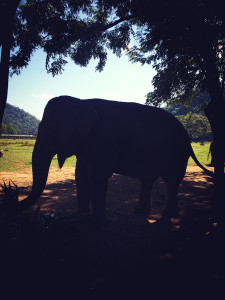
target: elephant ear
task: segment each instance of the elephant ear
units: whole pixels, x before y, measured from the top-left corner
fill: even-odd
[[[81,100],[78,105],[75,103],[67,108],[63,108],[62,117],[58,121],[56,135],[57,146],[58,150],[57,152],[58,156],[59,166],[62,167],[66,158],[72,155],[81,153],[84,148],[93,127],[98,117],[98,112]]]
[[[78,114],[76,117],[77,118],[72,119],[72,124],[76,130],[79,137],[81,141],[85,142],[91,132],[92,129],[98,117],[98,112],[94,109],[84,102],[83,102],[79,109]]]

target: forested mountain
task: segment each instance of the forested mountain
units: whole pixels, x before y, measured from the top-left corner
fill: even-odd
[[[2,127],[1,125],[1,133],[16,134],[37,134],[38,126],[39,122],[40,122],[37,118],[33,116],[21,109],[10,104],[6,104],[6,108],[4,114]]]

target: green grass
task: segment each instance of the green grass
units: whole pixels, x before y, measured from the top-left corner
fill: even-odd
[[[0,171],[15,171],[20,169],[29,168],[31,167],[31,163],[33,147],[36,140],[18,139],[14,140],[10,139],[0,139],[0,149],[4,149],[4,156],[0,158]],[[192,146],[198,160],[204,165],[208,164],[210,162],[207,158],[209,147],[209,143],[205,143],[203,146],[198,143],[192,143]],[[76,160],[75,155],[66,160],[64,166],[75,166]],[[58,167],[57,157],[55,156],[52,161],[51,167]],[[194,161],[190,157],[188,164],[191,165],[195,165]]]
[[[15,139],[17,140],[9,139],[0,139],[0,149],[4,149],[4,156],[0,158],[0,172],[3,171],[15,171],[26,168],[30,168],[32,165],[31,160],[32,162],[32,153],[35,141],[36,140],[20,139]],[[73,157],[68,158],[65,163],[64,166],[75,166],[76,160],[75,156],[71,156]],[[51,166],[55,167],[59,167],[58,166],[57,156],[55,156],[52,161]]]
[[[206,165],[210,163],[211,161],[211,157],[210,155],[208,160],[207,158],[209,150],[210,143],[208,142],[203,145],[202,145],[199,143],[192,143],[192,147],[196,156],[198,160],[202,165]],[[190,158],[188,162],[188,165],[196,165],[192,158]]]

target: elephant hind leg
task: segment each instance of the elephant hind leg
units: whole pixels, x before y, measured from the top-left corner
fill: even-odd
[[[168,188],[168,195],[166,205],[163,212],[162,217],[164,219],[168,219],[168,220],[174,217],[178,217],[177,216],[179,212],[177,197],[178,188],[179,188],[181,181],[175,180],[170,179],[169,181],[166,181]]]
[[[157,178],[152,178],[154,179],[142,180],[141,181],[141,188],[139,196],[139,201],[137,205],[134,210],[135,213],[150,213],[151,209],[151,194],[153,185],[156,179]]]
[[[88,171],[86,163],[79,159],[77,159],[75,175],[77,191],[78,208],[78,212],[81,213],[85,213],[89,212],[90,196],[90,191],[88,175]]]
[[[90,188],[91,194],[91,200],[94,222],[99,225],[105,225],[107,224],[107,220],[105,212],[105,208],[107,193],[108,178],[99,176],[96,174],[97,175],[92,178],[91,185],[91,190]]]

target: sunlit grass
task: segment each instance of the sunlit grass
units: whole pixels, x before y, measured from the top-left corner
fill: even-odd
[[[0,150],[1,148],[4,152],[4,156],[0,158],[0,171],[15,171],[26,168],[30,168],[32,165],[32,153],[35,141],[36,140],[18,139],[15,140],[11,139],[0,139]],[[75,166],[76,160],[75,156],[68,158],[65,163],[64,166]],[[58,165],[57,156],[55,156],[52,161],[51,166],[54,167],[58,167]]]
[[[207,142],[203,145],[202,145],[199,143],[192,143],[192,147],[196,156],[198,160],[201,164],[206,165],[210,163],[211,161],[211,157],[210,155],[208,160],[207,158],[209,150],[210,143],[208,142]],[[188,165],[196,165],[192,158],[190,158],[188,162]]]
[[[16,140],[10,139],[1,139],[0,142],[0,147],[4,152],[4,156],[0,158],[0,171],[14,171],[18,170],[22,168],[29,167],[31,166],[31,161],[32,151],[34,144],[34,140],[24,140],[20,139]]]
[[[32,153],[35,140],[19,139],[14,140],[12,139],[0,139],[0,149],[4,149],[4,156],[0,158],[0,171],[15,171],[26,168],[29,168],[33,165],[31,164],[32,158]],[[195,154],[200,163],[204,165],[210,163],[210,157],[208,161],[207,159],[209,148],[209,142],[202,145],[199,143],[191,143]],[[76,157],[72,156],[66,160],[64,166],[75,166],[76,162]],[[52,160],[51,167],[58,167],[57,155]],[[191,157],[188,163],[190,165],[195,165],[195,163]]]

